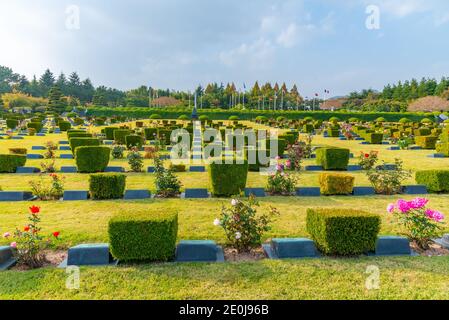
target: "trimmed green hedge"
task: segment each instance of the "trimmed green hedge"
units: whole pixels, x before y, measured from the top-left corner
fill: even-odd
[[[58,125],[60,129],[60,131],[65,132],[63,131],[68,131],[71,127],[71,123],[67,121],[59,121]]]
[[[436,148],[436,144],[438,140],[438,137],[436,136],[415,136],[415,144],[423,148],[424,149],[434,149]]]
[[[67,135],[68,139],[75,138],[92,138],[92,134],[85,132],[69,132],[68,130]]]
[[[89,189],[91,198],[95,200],[118,199],[123,198],[125,190],[126,182],[126,175],[118,173],[98,173],[90,175],[89,180]]]
[[[259,149],[251,150],[247,150],[246,148],[245,153],[246,151],[246,157],[248,160],[248,170],[252,172],[257,172],[259,171],[261,167],[268,167],[269,165],[269,160],[268,158],[268,163],[261,163],[260,155],[262,154],[262,157],[266,157],[269,158],[269,154],[267,150]]]
[[[354,176],[343,174],[323,173],[319,175],[320,191],[322,195],[348,195],[353,193],[354,181],[355,180]]]
[[[120,129],[116,127],[107,127],[103,129],[104,134],[106,135],[106,139],[109,140],[114,140],[114,131]]]
[[[82,137],[75,137],[69,139],[70,148],[75,156],[76,148],[83,146],[99,146],[100,144],[100,140],[96,138]]]
[[[144,141],[142,137],[143,136],[135,135],[129,135],[125,137],[126,148],[131,149],[132,147],[136,147],[140,149],[143,145]]]
[[[153,210],[153,211],[121,213],[115,216],[109,221],[108,232],[111,252],[114,258],[124,261],[167,261],[172,259],[175,255],[178,225],[178,216],[177,212],[166,209],[162,212]]]
[[[415,175],[415,179],[418,184],[426,186],[429,192],[441,193],[445,193],[449,192],[449,170],[424,170],[422,171],[417,171]]]
[[[146,140],[154,140],[158,133],[158,130],[159,129],[151,127],[153,128],[145,128],[144,131],[145,136]]]
[[[306,117],[311,117],[315,120],[323,120],[327,121],[332,115],[337,115],[343,121],[356,117],[362,121],[372,121],[381,116],[387,121],[392,122],[396,122],[405,117],[411,121],[417,122],[426,117],[426,113],[420,112],[352,112],[338,111],[334,112],[326,111],[299,111],[247,110],[240,111],[219,109],[203,109],[198,111],[199,116],[205,115],[214,120],[227,120],[229,116],[238,114],[240,120],[253,120],[260,116],[270,118],[275,118],[279,116],[283,116],[287,119],[303,119]],[[192,113],[190,108],[166,108],[162,110],[158,108],[120,107],[89,107],[87,110],[87,116],[102,116],[109,117],[120,116],[130,118],[138,118],[142,119],[147,118],[154,113],[158,113],[162,119],[177,119],[180,115]]]
[[[0,154],[0,173],[15,173],[18,167],[21,167],[25,165],[27,159],[26,156],[22,155],[4,154]]]
[[[209,178],[211,186],[212,194],[219,197],[228,197],[240,194],[244,189],[246,185],[248,173],[248,163],[245,159],[243,164],[237,164],[234,159],[234,163],[230,164],[225,163],[225,158],[223,158],[222,163],[218,163],[212,162],[209,166]]]
[[[78,168],[78,172],[85,173],[89,173],[102,172],[107,166],[109,162],[110,156],[110,148],[103,146],[81,146],[76,148],[75,154],[76,164]]]
[[[32,128],[36,130],[36,132],[40,132],[42,130],[43,126],[44,125],[40,122],[31,122],[27,124],[27,128]]]
[[[382,144],[383,138],[383,134],[381,133],[368,133],[364,135],[365,140],[371,144]]]
[[[358,255],[375,250],[377,239],[381,224],[380,216],[357,210],[332,208],[330,209],[308,209],[307,212],[306,224],[307,230],[321,252],[331,255]]]
[[[342,148],[320,148],[316,150],[316,163],[322,166],[326,170],[347,170],[348,165],[349,161],[350,150]]]
[[[117,144],[120,144],[125,145],[126,143],[126,136],[128,136],[132,134],[132,131],[127,129],[119,129],[113,131],[114,139]]]
[[[277,151],[277,156],[281,156],[284,154],[286,149],[288,145],[288,141],[284,139],[280,138],[276,139],[271,139],[273,140],[273,144],[275,144],[277,143],[278,150]],[[270,139],[267,139],[266,142],[266,149],[269,150],[270,156],[273,157],[274,155],[271,151],[271,144]]]
[[[7,119],[6,122],[7,128],[11,129],[15,129],[18,126],[19,122],[18,120],[14,119]]]

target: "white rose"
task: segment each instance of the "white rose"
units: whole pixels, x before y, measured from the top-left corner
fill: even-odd
[[[219,220],[218,218],[214,220],[213,224],[216,226],[220,226],[221,224],[220,218]]]
[[[231,205],[234,206],[236,206],[238,204],[238,200],[234,199],[231,200]]]
[[[235,235],[235,237],[238,241],[241,237],[241,233],[240,232],[236,232]]]

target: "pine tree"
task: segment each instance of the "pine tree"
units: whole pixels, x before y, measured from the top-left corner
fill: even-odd
[[[101,92],[97,91],[93,96],[93,97],[92,101],[93,105],[98,106],[106,106],[107,104],[104,94]]]
[[[64,73],[61,72],[57,80],[56,79],[56,84],[61,90],[64,95],[68,95],[67,88],[67,80]]]
[[[40,78],[39,83],[43,96],[47,96],[49,95],[49,91],[55,83],[55,79],[53,74],[48,68]]]
[[[64,112],[67,105],[66,99],[65,101],[63,98],[60,88],[56,85],[51,88],[49,92],[49,96],[48,109],[59,114]]]
[[[3,111],[4,109],[4,103],[2,98],[0,94],[0,111]]]

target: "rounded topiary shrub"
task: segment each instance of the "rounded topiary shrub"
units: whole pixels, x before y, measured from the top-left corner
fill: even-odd
[[[18,167],[21,167],[25,165],[26,161],[26,156],[22,155],[21,155],[6,154],[0,155],[0,173],[15,173]]]
[[[102,172],[107,166],[109,162],[110,156],[110,148],[103,146],[80,146],[82,147],[77,147],[75,152],[76,164],[78,168],[78,172],[85,173],[89,173]]]
[[[402,118],[398,121],[401,123],[408,123],[412,122],[410,119],[406,118]]]
[[[235,115],[233,115],[229,117],[228,120],[233,121],[238,121],[239,119],[239,117]]]
[[[168,210],[161,211],[156,209],[138,212],[133,211],[117,214],[109,221],[108,230],[111,253],[113,257],[122,261],[167,261],[172,259],[175,254],[178,226],[178,215],[176,211]]]
[[[198,119],[203,122],[209,120],[209,117],[206,115],[200,115]]]
[[[113,134],[114,135],[114,139],[117,144],[122,144],[123,146],[126,142],[126,136],[128,136],[132,134],[132,131],[127,129],[117,129],[119,130],[115,130]]]
[[[19,122],[18,120],[14,119],[7,119],[6,122],[7,128],[11,129],[15,129],[18,126]]]
[[[70,148],[71,148],[73,154],[75,154],[76,150],[76,148],[83,146],[99,146],[100,144],[100,140],[95,138],[83,137],[75,137],[69,139]]]
[[[245,188],[248,174],[248,164],[247,160],[243,160],[242,164],[236,162],[236,160],[232,161],[235,163],[226,163],[224,157],[220,164],[218,161],[212,162],[209,166],[209,176],[211,187],[212,192],[214,196],[223,197],[228,197],[240,194]]]
[[[31,122],[27,124],[27,128],[30,128],[35,129],[36,132],[40,132],[42,130],[43,126],[41,122]]]
[[[157,120],[162,119],[161,115],[157,114],[154,114],[150,115],[149,119],[153,120]]]
[[[95,200],[118,199],[123,198],[125,190],[126,182],[126,175],[118,173],[98,173],[90,175],[89,180],[89,190],[91,198]]]
[[[178,117],[178,121],[179,120],[185,121],[190,120],[190,117],[186,115],[181,115]]]
[[[71,126],[70,122],[64,121],[59,121],[58,125],[61,131],[68,131],[71,127]]]
[[[141,148],[144,142],[143,139],[143,137],[138,135],[129,135],[125,137],[126,148],[130,149],[133,147]]]

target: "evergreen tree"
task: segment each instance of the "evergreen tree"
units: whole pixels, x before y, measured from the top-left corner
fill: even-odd
[[[417,99],[419,97],[418,88],[419,85],[417,80],[416,79],[412,79],[410,85],[410,99],[413,100]]]
[[[443,76],[440,82],[437,86],[434,93],[436,96],[440,96],[445,92],[449,85],[449,81],[444,77]]]
[[[55,79],[53,74],[48,68],[41,77],[40,76],[39,83],[40,88],[43,96],[48,96],[49,94],[49,90],[52,88],[55,83]]]
[[[107,104],[104,94],[100,91],[96,91],[94,95],[93,94],[93,99],[92,101],[93,105],[98,106],[106,106]]]
[[[48,108],[49,110],[60,114],[64,112],[67,105],[66,99],[65,101],[63,98],[60,88],[56,85],[50,89],[49,94]]]
[[[419,98],[424,97],[428,94],[427,93],[426,79],[423,77],[420,82],[418,88],[418,94]]]
[[[427,96],[431,96],[434,95],[437,87],[437,81],[434,79],[428,79],[428,81],[426,83],[426,94]]]
[[[56,85],[60,88],[62,93],[67,96],[69,95],[69,92],[67,90],[67,80],[65,75],[62,71],[56,81]]]

